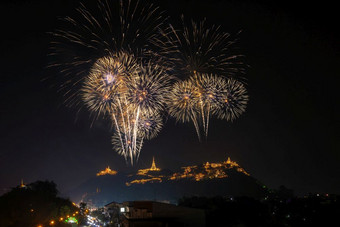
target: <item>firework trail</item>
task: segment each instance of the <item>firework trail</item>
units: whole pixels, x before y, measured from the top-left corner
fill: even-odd
[[[211,115],[212,110],[219,106],[219,102],[224,93],[226,89],[226,78],[211,74],[207,74],[195,73],[195,75],[189,78],[196,87],[197,91],[196,95],[198,100],[197,105],[197,111],[200,118],[200,125],[202,125],[204,134],[207,139],[208,133],[209,123]]]
[[[153,123],[162,121],[160,119],[155,117],[165,110],[165,98],[166,94],[169,89],[172,77],[167,74],[167,68],[165,67],[148,62],[148,63],[141,65],[138,71],[133,77],[129,77],[127,81],[127,88],[125,98],[125,104],[132,114],[127,114],[125,120],[123,117],[122,121],[128,124],[123,128],[127,128],[129,132],[125,134],[129,134],[132,140],[132,153],[138,157],[139,155],[137,147],[137,138],[142,134],[142,141],[146,136],[146,139],[150,139],[152,134],[156,135],[160,129],[162,124],[158,123],[157,126]],[[140,127],[144,124],[144,127]],[[154,129],[158,129],[155,132]]]
[[[116,132],[115,132],[112,137],[112,139],[111,141],[116,150],[118,154],[122,155],[125,159],[126,161],[130,159],[130,161],[131,161],[131,157],[137,156],[136,157],[136,159],[138,159],[143,143],[143,138],[137,138],[136,141],[136,145],[135,150],[132,150],[132,146],[133,140],[128,136],[124,134],[119,134]],[[129,162],[133,165],[133,161],[131,162]]]
[[[98,116],[101,114],[111,116],[116,133],[119,137],[122,144],[122,148],[119,153],[131,152],[122,141],[128,141],[126,133],[127,129],[118,124],[118,118],[127,114],[129,114],[128,104],[126,102],[127,84],[131,77],[135,77],[138,73],[139,67],[134,57],[128,54],[122,52],[111,56],[100,58],[93,66],[89,74],[86,78],[83,86],[81,90],[82,94],[82,99],[87,107]],[[125,159],[128,154],[124,154]],[[122,137],[125,132],[125,138]]]

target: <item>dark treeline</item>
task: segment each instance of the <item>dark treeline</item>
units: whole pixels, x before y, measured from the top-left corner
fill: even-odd
[[[37,181],[27,185],[21,185],[13,189],[0,197],[0,227],[13,227],[48,226],[52,225],[60,227],[63,226],[71,226],[66,223],[68,217],[74,217],[80,219],[82,219],[78,209],[69,199],[58,197],[58,192],[56,184],[54,182],[46,181]]]
[[[340,197],[336,195],[318,194],[301,197],[295,197],[285,191],[284,193],[278,193],[272,194],[260,200],[248,197],[236,197],[232,198],[220,197],[185,197],[179,200],[179,205],[188,207],[204,209],[206,212],[206,219],[207,227],[214,226],[214,227],[241,226],[290,226],[338,226],[340,222],[339,220],[340,212]]]

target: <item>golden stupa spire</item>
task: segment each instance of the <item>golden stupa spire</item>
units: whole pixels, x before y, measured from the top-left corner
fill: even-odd
[[[151,166],[150,170],[155,171],[153,170],[158,170],[158,168],[156,166],[155,161],[153,156],[152,166]]]
[[[137,173],[137,175],[145,175],[150,171],[160,171],[161,169],[156,167],[155,160],[153,156],[153,159],[151,167],[147,169],[139,169]]]
[[[22,188],[26,187],[26,186],[23,181],[23,179],[21,179],[20,187]]]

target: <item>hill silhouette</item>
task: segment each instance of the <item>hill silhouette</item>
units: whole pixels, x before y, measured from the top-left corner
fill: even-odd
[[[83,201],[95,206],[102,206],[113,201],[118,202],[137,200],[146,200],[167,201],[173,203],[177,203],[178,199],[183,197],[198,196],[225,196],[229,197],[240,196],[247,196],[257,198],[263,197],[267,191],[267,189],[235,162],[231,161],[229,157],[227,161],[216,163],[206,163],[198,165],[182,167],[181,170],[174,172],[170,170],[157,168],[154,161],[152,165],[149,169],[142,169],[132,174],[120,173],[99,175],[90,179],[68,193],[74,201]]]

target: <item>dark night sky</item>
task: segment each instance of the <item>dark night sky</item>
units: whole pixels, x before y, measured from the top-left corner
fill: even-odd
[[[270,187],[276,188],[281,185],[294,189],[297,194],[312,192],[340,193],[340,156],[338,127],[337,123],[339,115],[338,102],[339,98],[336,78],[339,74],[339,50],[336,19],[336,7],[326,1],[297,5],[287,1],[274,1],[276,5],[263,1],[163,1],[162,6],[172,17],[182,13],[197,18],[206,17],[209,22],[223,25],[223,30],[233,33],[242,30],[238,45],[246,56],[246,62],[251,66],[246,73],[250,100],[246,113],[232,123],[216,120],[211,121],[208,141],[201,144],[197,141],[193,125],[187,124],[177,124],[172,120],[168,120],[160,135],[144,145],[139,162],[134,168],[126,166],[124,160],[113,151],[110,142],[110,132],[106,121],[97,121],[91,129],[91,119],[87,111],[82,111],[77,115],[77,109],[63,106],[63,94],[55,92],[57,84],[54,80],[43,81],[50,73],[46,70],[48,47],[51,37],[46,33],[58,27],[57,16],[67,16],[78,3],[64,0],[56,1],[28,0],[26,1],[2,1],[0,5],[1,41],[0,45],[1,105],[0,182],[1,193],[7,188],[17,186],[22,178],[27,182],[49,179],[55,181],[63,193],[91,177],[97,172],[109,165],[114,170],[125,171],[149,166],[153,155],[161,168],[173,169],[186,165],[208,161],[223,161],[229,156],[253,176]]]

